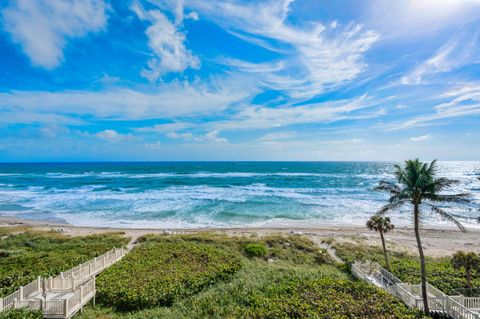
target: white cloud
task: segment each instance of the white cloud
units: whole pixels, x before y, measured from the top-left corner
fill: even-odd
[[[340,28],[337,23],[326,26],[316,22],[305,26],[293,26],[287,22],[292,0],[239,3],[232,1],[203,1],[191,0],[188,4],[215,21],[233,34],[245,40],[272,50],[278,49],[286,53],[286,58],[278,62],[257,64],[234,60],[223,60],[230,66],[241,71],[254,74],[257,79],[264,85],[273,89],[283,91],[296,98],[309,98],[327,90],[352,80],[365,69],[366,65],[363,61],[363,55],[379,37],[375,32],[363,30],[360,25],[350,25]]]
[[[210,131],[203,135],[195,135],[191,133],[181,133],[171,132],[167,134],[167,137],[174,139],[183,139],[188,141],[201,142],[225,143],[229,143],[227,139],[219,136],[220,132],[220,130],[216,129],[211,131]]]
[[[410,128],[416,126],[434,125],[439,120],[443,120],[451,118],[470,116],[476,116],[480,115],[480,87],[476,84],[469,84],[447,92],[443,94],[443,98],[449,99],[447,102],[441,103],[433,107],[436,113],[421,115],[400,123],[394,123],[384,126],[388,131],[392,131]]]
[[[89,33],[99,31],[105,28],[107,21],[105,1],[87,0],[15,0],[2,11],[4,28],[11,36],[13,40],[21,46],[25,54],[29,57],[33,64],[49,69],[53,69],[63,61],[63,50],[68,39],[83,37]]]
[[[409,141],[414,142],[422,142],[427,140],[431,138],[431,135],[429,134],[425,135],[415,137],[411,137],[409,140]]]
[[[369,1],[366,7],[365,21],[373,28],[377,30],[381,30],[383,35],[388,38],[405,38],[420,37],[436,33],[443,29],[462,26],[472,21],[480,16],[480,12],[479,7],[480,1],[476,0],[405,0],[401,1],[381,0]]]
[[[457,39],[449,41],[440,48],[428,59],[419,65],[411,72],[401,78],[401,83],[406,85],[413,84],[419,84],[424,82],[424,78],[443,72],[447,72],[476,61],[478,59],[477,48],[477,41],[474,36],[474,40],[466,41],[461,41]]]
[[[373,100],[365,95],[349,100],[345,100],[316,103],[300,106],[295,106],[277,107],[273,108],[260,106],[252,106],[243,109],[229,121],[221,123],[217,123],[216,127],[227,130],[264,129],[277,127],[281,127],[299,124],[316,123],[325,123],[347,119],[361,119],[382,116],[383,110],[359,114],[354,113],[378,105],[383,102]]]
[[[105,130],[97,133],[94,135],[101,139],[108,141],[117,141],[122,139],[123,137],[124,136],[114,130],[108,129]]]
[[[135,130],[139,132],[151,132],[162,133],[174,131],[179,131],[192,126],[192,124],[184,122],[176,122],[172,123],[158,124],[153,126],[136,128]]]
[[[256,91],[250,87],[246,87],[244,83],[234,80],[217,79],[209,83],[173,83],[163,85],[150,92],[142,92],[130,89],[122,88],[109,89],[97,92],[87,91],[63,91],[59,92],[37,91],[14,91],[0,93],[0,111],[10,115],[10,123],[24,123],[23,114],[35,115],[37,120],[59,120],[66,117],[78,122],[73,116],[86,115],[104,119],[129,120],[164,118],[173,118],[183,116],[190,116],[208,113],[212,115],[236,104],[247,101]]]
[[[170,21],[160,10],[146,10],[136,1],[132,7],[133,10],[141,20],[146,20],[151,24],[146,31],[149,46],[156,56],[148,61],[148,66],[142,71],[142,75],[151,81],[158,79],[163,75],[170,72],[182,72],[188,68],[192,68],[196,69],[200,67],[200,60],[189,50],[185,47],[185,34],[179,29],[183,20],[183,7],[180,5],[175,6],[176,20],[175,22]]]

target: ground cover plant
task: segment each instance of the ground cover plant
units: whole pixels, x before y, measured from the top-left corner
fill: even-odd
[[[40,276],[54,276],[94,257],[98,256],[115,247],[119,247],[124,246],[128,243],[128,239],[124,237],[122,233],[110,233],[99,235],[94,235],[79,237],[73,237],[56,232],[46,232],[27,230],[22,232],[10,232],[5,234],[0,241],[0,297],[5,296],[16,290],[21,285],[25,285]]]
[[[99,278],[97,282],[98,300],[107,305],[122,310],[131,310],[159,306],[170,306],[178,299],[197,292],[207,286],[228,278],[240,268],[240,260],[238,255],[211,245],[184,241],[147,242],[137,247],[118,263],[105,271]]]
[[[455,289],[461,289],[466,287],[466,277],[464,269],[457,270],[452,266],[451,257],[434,258],[430,257],[426,257],[427,262],[426,265],[427,281],[447,294],[456,294]],[[401,280],[408,283],[419,284],[421,279],[420,276],[420,263],[418,257],[412,254],[391,250],[389,257],[390,257],[391,271]],[[335,243],[334,246],[339,257],[350,263],[356,260],[373,260],[385,266],[383,255],[381,248],[374,246],[370,246],[360,243],[356,244],[344,243],[341,244]],[[480,287],[480,277],[476,277],[472,278],[472,287]]]
[[[378,289],[354,280],[349,273],[340,269],[329,259],[327,254],[306,237],[277,235],[262,237],[230,237],[219,234],[196,234],[176,236],[146,236],[140,239],[141,244],[150,247],[159,244],[200,244],[230,252],[238,257],[242,266],[228,278],[218,281],[183,297],[175,299],[172,304],[132,311],[120,311],[114,307],[106,306],[100,298],[102,288],[98,287],[99,294],[96,299],[104,305],[95,308],[89,307],[77,318],[82,319],[98,319],[195,318],[322,318],[328,319],[367,318],[391,318],[410,319],[422,317],[419,312],[410,310],[398,301]],[[268,253],[263,257],[252,257],[245,251],[245,247],[252,244],[265,246]],[[113,267],[116,267],[127,261],[127,257]],[[128,277],[129,281],[136,275],[133,271]],[[96,282],[102,281],[103,273]]]
[[[39,311],[34,311],[26,309],[14,309],[16,310],[11,310],[0,312],[0,319],[42,319],[43,317],[42,313]]]

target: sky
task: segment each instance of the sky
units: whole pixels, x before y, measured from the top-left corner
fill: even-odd
[[[0,161],[63,161],[290,160],[324,161],[335,160],[400,160],[411,158],[450,160],[480,160],[480,0],[351,0],[333,1],[299,0],[246,1],[234,0],[7,0],[0,3]]]

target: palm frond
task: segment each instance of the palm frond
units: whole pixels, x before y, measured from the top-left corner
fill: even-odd
[[[427,184],[423,187],[423,191],[428,191],[433,193],[437,193],[446,189],[447,189],[456,184],[460,182],[457,180],[445,178],[438,178]]]
[[[422,195],[424,199],[429,199],[427,200],[440,203],[444,202],[455,203],[466,204],[471,202],[471,194],[467,193],[454,194],[450,195],[443,195],[428,193],[426,193]]]
[[[400,191],[401,190],[399,186],[391,182],[385,181],[380,181],[378,185],[379,186],[374,187],[373,190],[380,191],[386,191],[391,193],[392,194],[398,194]]]
[[[401,200],[393,202],[390,203],[385,205],[381,208],[377,212],[376,214],[381,216],[382,215],[383,215],[389,211],[396,209],[405,204],[410,202],[410,200],[406,200],[405,198],[405,200]]]
[[[429,205],[432,211],[438,214],[441,218],[445,220],[453,223],[463,232],[465,232],[466,231],[464,226],[453,216],[445,211],[438,207],[433,205]]]
[[[407,188],[401,190],[396,194],[392,194],[392,195],[389,200],[390,203],[401,200],[409,200],[411,199],[410,190]]]
[[[427,173],[430,175],[434,176],[436,174],[436,170],[437,164],[436,166],[437,161],[436,159],[432,161],[429,166],[427,170]]]

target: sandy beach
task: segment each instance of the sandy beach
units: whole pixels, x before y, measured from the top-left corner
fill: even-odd
[[[123,232],[134,240],[140,236],[147,234],[156,233],[186,234],[202,232],[219,232],[234,236],[249,236],[253,234],[260,236],[273,233],[298,234],[309,236],[319,245],[325,240],[332,239],[340,243],[348,242],[372,245],[380,245],[379,236],[365,227],[355,226],[342,226],[328,225],[312,228],[296,228],[218,228],[184,229],[149,229],[94,227],[79,227],[67,224],[31,220],[8,217],[0,217],[0,227],[13,227],[24,226],[40,230],[51,230],[60,231],[73,236],[78,236],[119,231]],[[425,253],[430,256],[437,257],[452,255],[456,251],[460,250],[480,252],[480,229],[467,229],[466,233],[453,228],[440,228],[424,227],[421,231]],[[390,249],[401,250],[416,254],[416,243],[412,227],[398,227],[385,238]]]

